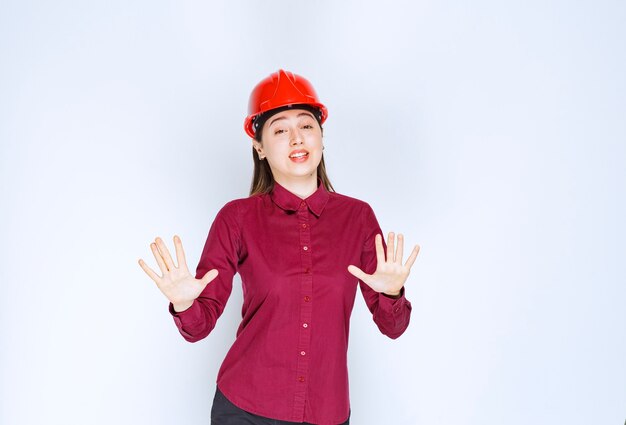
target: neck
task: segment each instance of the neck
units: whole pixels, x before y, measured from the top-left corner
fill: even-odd
[[[292,178],[286,179],[281,176],[276,176],[275,181],[289,191],[302,199],[305,199],[316,191],[318,187],[317,184],[317,173],[315,172],[309,176],[305,176],[297,178]]]

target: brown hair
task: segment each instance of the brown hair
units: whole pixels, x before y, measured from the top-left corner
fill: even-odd
[[[252,154],[254,166],[252,182],[249,196],[268,193],[274,188],[274,178],[267,160],[260,160],[254,146],[252,149]],[[327,191],[335,192],[335,191],[327,175],[323,153],[320,163],[317,168],[317,176],[321,181]],[[255,134],[255,140],[262,143],[262,129],[263,125],[259,125]],[[323,127],[319,126],[323,134]],[[266,116],[264,121],[270,117]]]

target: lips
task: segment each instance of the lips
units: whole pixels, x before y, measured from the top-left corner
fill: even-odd
[[[305,150],[295,150],[290,153],[289,157],[292,161],[297,162],[303,162],[307,160],[309,156],[309,152]]]

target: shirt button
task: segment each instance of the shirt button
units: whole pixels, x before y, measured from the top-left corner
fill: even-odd
[[[300,355],[305,356],[306,354],[306,352],[305,351],[301,351],[300,354]]]
[[[306,228],[307,226],[307,224],[306,223],[302,223],[301,226],[302,228]]]
[[[309,302],[310,301],[310,297],[309,296],[305,296],[304,299],[305,302]]]
[[[307,322],[306,324],[305,322],[303,325],[304,328],[307,328],[308,326]]]
[[[305,380],[306,379],[302,376],[301,375],[298,379],[299,382],[304,382]]]
[[[308,250],[308,246],[304,246],[303,249],[303,250],[307,251]]]
[[[306,206],[306,204],[303,200],[300,205],[302,207]]]

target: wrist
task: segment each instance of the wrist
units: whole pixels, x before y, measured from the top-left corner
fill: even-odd
[[[186,310],[192,306],[193,302],[194,301],[191,301],[189,302],[173,303],[172,302],[174,311],[178,313]]]
[[[390,298],[397,299],[401,297],[402,291],[400,290],[393,292],[383,292],[382,294]]]

